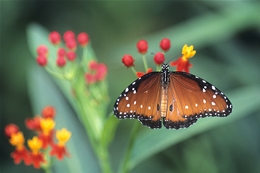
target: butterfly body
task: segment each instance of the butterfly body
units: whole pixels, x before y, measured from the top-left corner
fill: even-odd
[[[169,71],[169,66],[163,63],[161,72],[152,72],[145,75],[131,83],[121,94],[116,101],[114,107],[114,113],[119,119],[132,118],[137,118],[142,124],[151,128],[161,128],[162,124],[167,128],[175,128],[173,129],[185,128],[196,122],[198,118],[209,116],[215,116],[224,117],[228,115],[232,112],[232,105],[228,98],[219,90],[214,86],[206,81],[194,75],[183,72],[173,72]]]

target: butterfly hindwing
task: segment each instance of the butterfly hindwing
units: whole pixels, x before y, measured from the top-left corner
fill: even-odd
[[[177,114],[173,115],[169,111],[167,114],[166,121],[174,122],[183,126],[187,127],[193,123],[196,122],[197,118],[209,116],[226,116],[230,114],[232,110],[232,105],[228,98],[218,89],[214,86],[208,82],[194,75],[188,73],[182,72],[172,72],[170,76],[169,91],[169,97],[172,97],[167,101],[173,104],[176,108]],[[177,121],[175,116],[179,117],[180,116],[186,119],[186,121]]]

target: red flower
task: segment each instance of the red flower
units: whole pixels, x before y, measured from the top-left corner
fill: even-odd
[[[25,124],[28,129],[36,131],[41,131],[40,120],[41,122],[41,117],[39,116],[34,116],[36,117],[29,119],[28,117],[25,121]]]
[[[36,50],[38,55],[44,55],[44,56],[48,53],[48,49],[45,45],[42,45],[38,46],[37,50]]]
[[[89,41],[89,37],[87,33],[83,32],[81,32],[77,37],[78,43],[82,46],[86,46],[87,45]]]
[[[73,31],[69,30],[65,32],[63,36],[65,42],[67,42],[69,40],[73,39],[74,40],[75,39],[75,35]]]
[[[129,67],[134,66],[134,60],[132,56],[128,54],[125,54],[122,58],[122,63],[127,67]]]
[[[149,69],[145,72],[147,73],[140,72],[136,72],[136,76],[139,78],[148,73],[152,72],[153,71],[152,68],[147,68]]]
[[[29,165],[31,163],[31,159],[29,155],[29,151],[24,147],[23,147],[19,149],[17,148],[11,153],[11,157],[14,159],[14,163],[17,164],[18,164],[23,160],[25,161],[23,162],[27,165]]]
[[[91,60],[88,64],[88,68],[91,70],[96,70],[98,65],[98,62],[94,61],[96,60]]]
[[[65,42],[67,48],[71,50],[75,50],[77,46],[76,40],[74,39],[70,39]]]
[[[15,133],[19,132],[19,127],[16,125],[11,123],[11,124],[6,125],[4,131],[5,129],[5,135],[9,138],[10,138],[12,134],[17,134]]]
[[[54,107],[52,106],[45,106],[42,111],[42,114],[43,118],[54,118],[56,113],[56,111]]]
[[[56,156],[58,160],[62,160],[64,156],[65,154],[65,156],[69,156],[69,154],[66,149],[64,145],[53,144],[52,146],[52,150],[50,151],[50,155],[52,156]]]
[[[56,31],[52,31],[49,35],[49,39],[52,44],[59,44],[61,40],[61,38],[60,34]]]
[[[36,58],[36,62],[41,66],[46,66],[47,64],[47,59],[45,55],[40,55]]]
[[[142,54],[146,54],[146,53],[148,49],[148,44],[146,40],[142,40],[138,41],[138,42],[136,46],[138,50],[138,52]]]
[[[69,61],[74,61],[76,57],[76,53],[74,51],[70,51],[67,53],[67,57]]]
[[[85,75],[86,82],[90,84],[95,83],[95,82],[104,80],[104,77],[105,79],[107,73],[107,69],[106,65],[102,63],[98,63],[95,61],[90,61],[88,66],[91,71],[92,72],[87,72]]]
[[[165,60],[164,54],[160,52],[157,52],[154,56],[154,62],[158,65],[164,64],[163,63]]]
[[[160,43],[160,46],[162,50],[166,52],[167,51],[170,49],[171,45],[171,43],[169,39],[167,38],[163,38]]]
[[[97,81],[101,81],[104,80],[105,76],[106,77],[107,72],[107,68],[105,64],[104,63],[100,63],[99,65],[98,63],[97,69],[96,76],[95,76]]]
[[[38,152],[36,153],[31,152],[30,155],[32,165],[33,163],[34,168],[39,169],[41,165],[41,163],[45,163],[46,161],[45,162],[43,153]]]
[[[56,60],[56,64],[60,67],[62,67],[66,65],[66,60],[64,56],[58,56],[58,58]]]
[[[66,50],[63,48],[59,48],[57,52],[57,55],[60,56],[65,56],[66,54]]]
[[[92,84],[96,82],[96,80],[95,75],[90,73],[86,73],[85,75],[85,79],[88,84]]]

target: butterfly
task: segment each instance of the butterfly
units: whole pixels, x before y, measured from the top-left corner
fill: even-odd
[[[232,112],[232,104],[225,94],[216,87],[205,80],[192,74],[184,72],[175,72],[169,71],[169,64],[163,64],[161,72],[151,72],[134,81],[120,94],[115,103],[113,108],[114,114],[118,119],[134,118],[139,120],[142,124],[151,128],[161,128],[163,124],[168,129],[172,129],[186,128],[195,123],[198,118],[211,116],[226,117]]]

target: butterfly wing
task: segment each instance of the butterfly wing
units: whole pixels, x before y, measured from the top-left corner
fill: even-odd
[[[142,124],[150,127],[151,128],[161,128],[161,120],[160,113],[157,109],[157,105],[159,105],[161,93],[160,86],[161,88],[160,82],[161,76],[159,72],[152,72],[145,75],[131,83],[120,95],[116,101],[114,107],[114,113],[117,117],[121,119],[130,118],[137,118]]]
[[[229,115],[232,111],[232,105],[230,101],[221,91],[211,84],[203,79],[191,74],[183,72],[172,72],[170,75],[170,80],[168,92],[168,108],[166,117],[163,123],[166,128],[175,128],[175,129],[188,127],[192,124],[196,122],[198,118],[202,117],[211,116],[216,116],[223,117]]]

